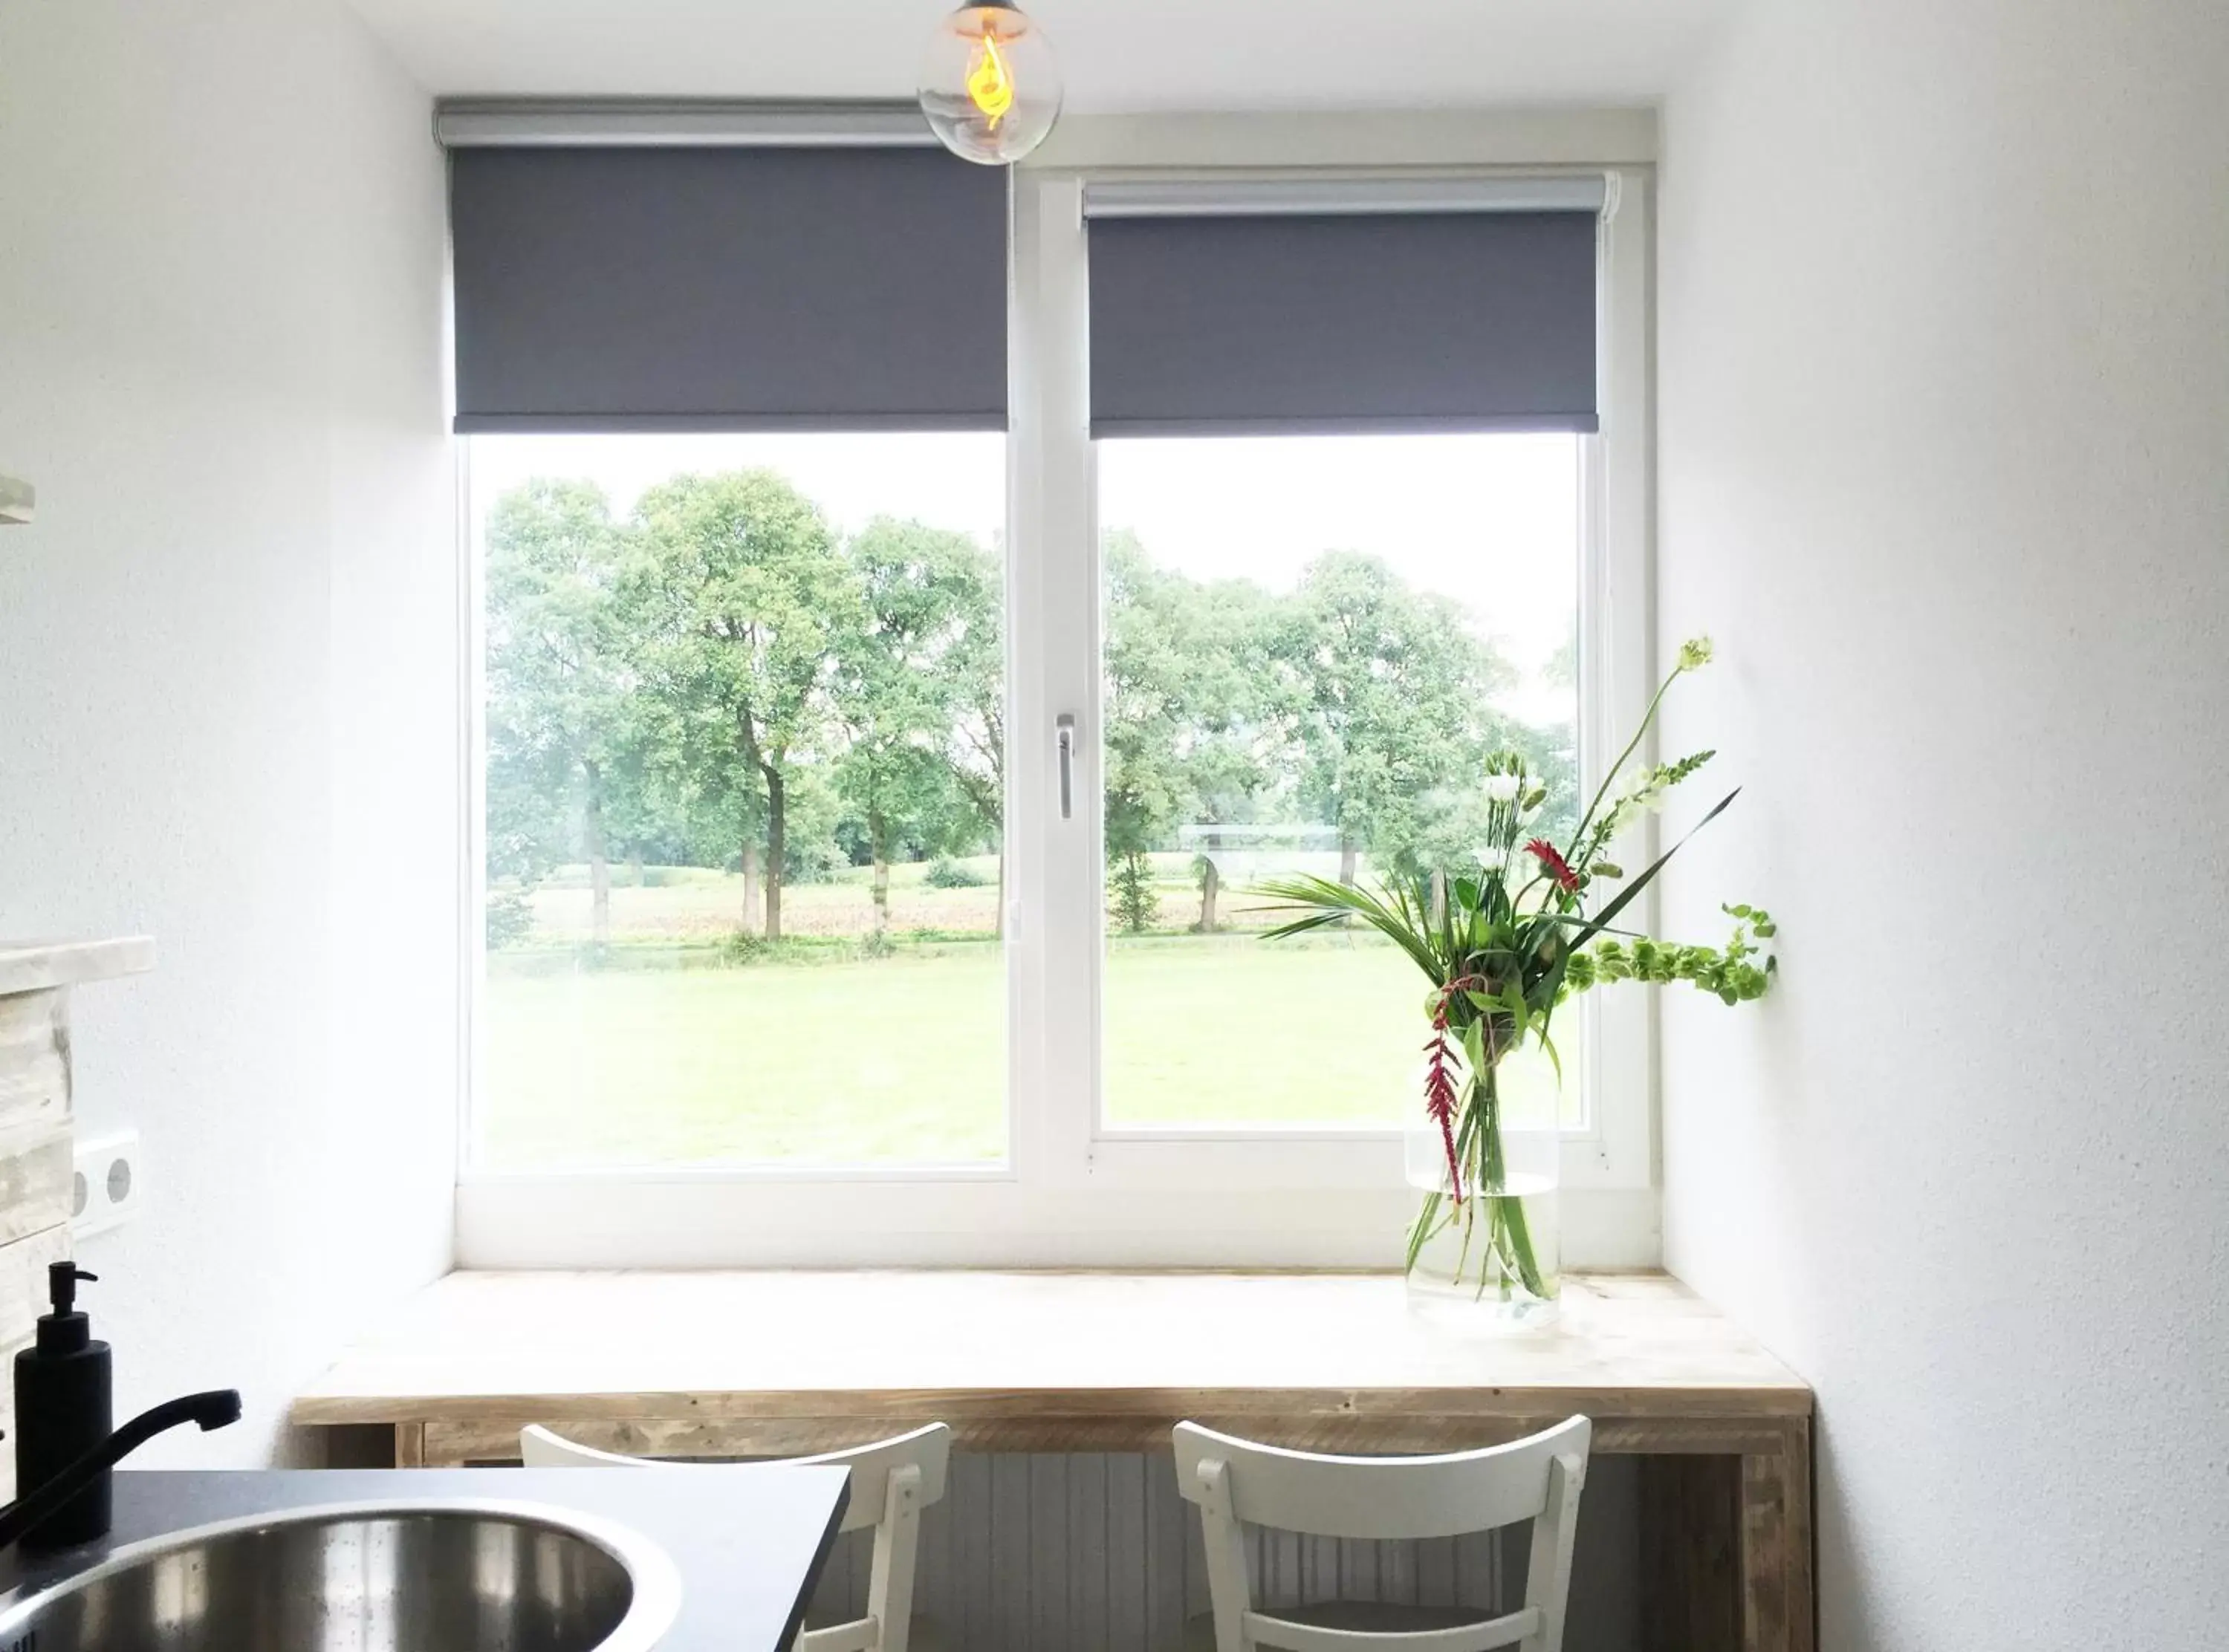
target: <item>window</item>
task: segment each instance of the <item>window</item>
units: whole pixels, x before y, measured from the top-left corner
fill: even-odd
[[[1109,952],[1104,973],[1104,1125],[1110,1129],[1393,1127],[1405,1121],[1418,1042],[1414,964],[1366,929],[1265,944],[1275,909],[1249,893],[1261,877],[1297,871],[1342,880],[1462,863],[1483,812],[1482,759],[1513,746],[1551,785],[1543,829],[1564,836],[1576,822],[1580,438],[1554,433],[1109,439],[1098,451],[1106,692],[1102,717]],[[1558,1117],[1556,1079],[1545,1057],[1529,1050],[1513,1073],[1513,1105],[1550,1124]],[[1573,1061],[1561,1116],[1577,1123],[1583,1077]]]
[[[1265,389],[1181,335],[1241,323],[1163,260],[1190,255],[1160,218],[1179,185],[1019,169],[990,315],[980,270],[924,303],[866,253],[838,296],[872,312],[815,320],[810,266],[738,277],[748,304],[700,279],[694,191],[772,188],[749,169],[660,183],[562,173],[459,241],[459,356],[480,639],[472,1095],[459,1242],[476,1263],[1371,1263],[1387,1260],[1408,1210],[1400,1146],[1419,1042],[1412,969],[1359,932],[1270,943],[1256,880],[1290,868],[1355,878],[1461,855],[1477,752],[1516,743],[1570,804],[1651,684],[1647,593],[1646,196],[1628,180],[1596,266],[1604,174],[1525,182],[1365,180],[1237,179],[1235,191],[1295,187],[1239,268],[1301,267],[1323,279],[1291,301],[1378,319],[1314,355],[1251,338],[1232,359],[1282,364]],[[1615,1220],[1645,1233],[1650,1152],[1647,1015],[1607,997],[1529,1085],[1533,1117],[1564,1132],[1566,1190],[1632,1199]],[[524,300],[504,285],[545,257],[581,261],[583,187],[638,204],[668,186],[669,212],[641,210],[638,234],[684,247],[660,294],[612,304],[613,270]],[[1401,291],[1356,297],[1371,259],[1285,256],[1288,221],[1380,213],[1423,226]],[[640,311],[693,314],[607,375]],[[1562,214],[1525,248],[1472,221],[1494,212]],[[1467,319],[1421,300],[1430,259],[1462,274]],[[995,407],[978,358],[1010,352],[1011,408]],[[830,198],[775,169],[785,212]],[[681,333],[716,330],[716,366],[687,362]],[[980,253],[944,202],[945,259]],[[521,187],[498,164],[475,177],[485,204]],[[841,336],[829,381],[784,389]],[[851,245],[824,224],[816,258]],[[789,315],[763,349],[745,334]]]
[[[1003,439],[993,433],[760,436],[479,436],[470,439],[472,515],[484,571],[485,940],[477,1158],[492,1170],[715,1164],[995,1164],[1006,1157],[1000,893],[1003,868]]]

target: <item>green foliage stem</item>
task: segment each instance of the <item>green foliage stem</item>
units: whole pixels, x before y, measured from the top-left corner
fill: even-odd
[[[1725,948],[1673,944],[1610,931],[1610,925],[1658,877],[1687,840],[1686,836],[1629,880],[1614,866],[1598,873],[1623,884],[1598,910],[1588,912],[1591,861],[1618,810],[1600,816],[1607,779],[1571,838],[1577,858],[1561,855],[1532,833],[1532,817],[1545,794],[1519,754],[1511,752],[1488,761],[1486,791],[1491,801],[1477,866],[1384,878],[1374,889],[1307,875],[1268,880],[1259,892],[1292,915],[1266,934],[1274,940],[1359,920],[1399,946],[1431,983],[1425,1007],[1435,1025],[1460,1040],[1468,1054],[1470,1080],[1453,1126],[1449,1188],[1428,1194],[1410,1235],[1407,1260],[1413,1270],[1426,1244],[1455,1221],[1463,1223],[1463,1269],[1481,1201],[1487,1221],[1481,1285],[1495,1268],[1536,1297],[1553,1292],[1553,1282],[1541,1272],[1520,1195],[1507,1192],[1498,1068],[1507,1053],[1531,1037],[1554,1056],[1551,1028],[1555,1009],[1571,996],[1608,981],[1689,982],[1731,1005],[1763,996],[1776,967],[1755,944],[1776,933],[1770,915],[1750,906],[1727,906],[1736,929]],[[1702,767],[1708,752],[1647,772],[1619,804],[1682,782]],[[1635,750],[1673,680],[1708,659],[1706,643],[1683,649],[1680,666],[1660,689],[1620,764]],[[1727,794],[1686,836],[1723,813],[1738,793]]]

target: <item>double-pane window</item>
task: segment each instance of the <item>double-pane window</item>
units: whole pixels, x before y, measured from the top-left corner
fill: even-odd
[[[1355,882],[1462,867],[1479,837],[1486,756],[1514,746],[1549,785],[1544,834],[1578,808],[1606,688],[1602,182],[1150,184],[984,171],[923,150],[493,150],[455,157],[459,430],[466,439],[477,650],[473,1075],[467,1183],[639,1175],[950,1185],[948,1209],[908,1188],[896,1225],[1149,1225],[1088,1201],[1130,1187],[1399,1186],[1396,1134],[1414,1107],[1423,984],[1392,946],[1359,928],[1277,940],[1262,880],[1299,872]],[[1520,1112],[1541,1127],[1598,1132],[1599,1038],[1514,1075]]]

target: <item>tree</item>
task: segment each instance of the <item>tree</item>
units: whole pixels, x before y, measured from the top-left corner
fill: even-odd
[[[749,887],[764,844],[764,936],[780,939],[792,769],[825,727],[838,640],[857,626],[857,587],[819,509],[776,471],[752,471],[678,477],[647,490],[636,509],[644,548],[641,595],[650,622],[646,682],[674,728],[669,747],[691,774],[697,796],[723,798],[731,810],[747,885],[743,928],[750,930],[755,916]]]
[[[624,569],[626,536],[613,523],[601,490],[587,482],[536,480],[504,495],[491,512],[487,536],[487,771],[490,871],[532,881],[564,855],[575,839],[590,870],[593,943],[601,951],[610,940],[610,860],[614,816],[631,812],[642,781],[645,732],[635,713]]]
[[[859,599],[838,641],[833,706],[845,740],[838,770],[839,791],[863,819],[871,864],[876,929],[887,928],[890,863],[894,845],[903,838],[941,847],[956,808],[968,807],[959,789],[955,727],[967,701],[971,637],[987,628],[981,552],[967,535],[910,522],[877,519],[851,541],[845,553]]]
[[[1177,617],[1181,627],[1174,652],[1179,669],[1176,760],[1185,812],[1197,825],[1233,824],[1255,821],[1278,779],[1292,712],[1289,695],[1276,669],[1276,644],[1282,617],[1279,599],[1250,580],[1224,580],[1185,588]],[[1219,868],[1213,855],[1201,855],[1194,865],[1199,885],[1198,933],[1212,933],[1218,926]]]
[[[1004,647],[1005,586],[1002,563],[997,552],[967,541],[965,559],[953,571],[963,586],[968,620],[946,662],[956,700],[951,751],[953,782],[967,803],[981,842],[988,843],[998,855],[997,933],[1004,936],[1007,861],[1004,852],[1005,763],[1005,668]]]
[[[1543,676],[1551,686],[1576,690],[1578,682],[1579,659],[1579,644],[1577,622],[1575,615],[1568,629],[1564,641],[1558,646],[1544,666]]]
[[[1526,757],[1529,770],[1538,778],[1548,793],[1534,825],[1539,833],[1556,842],[1568,842],[1577,828],[1581,810],[1576,716],[1579,698],[1579,646],[1576,614],[1564,643],[1551,655],[1542,672],[1547,684],[1571,692],[1573,718],[1545,725],[1521,725],[1516,731],[1513,742]]]
[[[1157,911],[1147,857],[1166,836],[1185,799],[1185,780],[1178,750],[1184,719],[1183,610],[1188,581],[1154,565],[1133,535],[1120,531],[1107,535],[1103,731],[1104,848],[1116,898],[1112,914],[1133,934],[1148,928]]]
[[[1141,934],[1152,927],[1159,915],[1159,897],[1153,886],[1153,869],[1144,852],[1133,850],[1111,858],[1108,912],[1127,934]]]
[[[1458,804],[1485,753],[1497,744],[1503,725],[1490,708],[1490,697],[1514,681],[1509,665],[1475,632],[1461,606],[1444,596],[1413,590],[1378,558],[1337,551],[1318,558],[1305,569],[1278,650],[1290,681],[1301,761],[1301,791],[1315,817],[1337,828],[1341,854],[1340,882],[1353,883],[1360,848],[1387,862],[1417,859],[1431,830]]]
[[[1255,820],[1275,787],[1292,714],[1290,694],[1277,669],[1282,624],[1280,599],[1249,579],[1198,582],[1153,563],[1132,534],[1117,531],[1106,541],[1106,840],[1118,920],[1134,933],[1156,912],[1145,855],[1171,844],[1177,823],[1224,824]],[[1201,899],[1195,929],[1209,933],[1218,926],[1219,871],[1212,855],[1194,860]]]

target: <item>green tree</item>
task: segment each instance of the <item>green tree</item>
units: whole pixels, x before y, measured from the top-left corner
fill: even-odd
[[[955,695],[950,751],[953,782],[967,806],[976,840],[961,847],[987,846],[998,855],[997,933],[1004,934],[1007,861],[1004,853],[1006,680],[1004,646],[1005,584],[999,553],[967,540],[965,558],[952,571],[964,590],[964,605],[968,618],[946,663]]]
[[[1475,631],[1461,605],[1445,596],[1415,590],[1377,557],[1334,551],[1310,563],[1291,602],[1278,651],[1288,682],[1300,758],[1300,794],[1311,816],[1336,828],[1341,852],[1340,882],[1352,884],[1361,848],[1388,863],[1413,861],[1425,851],[1431,835],[1472,789],[1479,764],[1504,732],[1489,699],[1515,680],[1509,666]]]
[[[587,482],[536,480],[504,495],[491,510],[486,535],[487,810],[490,873],[532,882],[576,844],[590,871],[593,942],[601,950],[610,939],[610,864],[615,822],[638,811],[644,771],[645,729],[636,713],[624,571],[626,541],[601,490]]]
[[[1522,726],[1517,730],[1512,743],[1526,756],[1528,767],[1548,791],[1535,824],[1539,834],[1558,842],[1568,842],[1576,831],[1581,810],[1576,716],[1579,698],[1579,644],[1576,614],[1565,638],[1545,663],[1542,676],[1550,686],[1570,692],[1573,717],[1548,724]]]
[[[1153,562],[1133,535],[1120,530],[1107,538],[1105,773],[1108,843],[1114,917],[1134,933],[1157,913],[1145,855],[1172,845],[1179,823],[1226,824],[1255,821],[1272,802],[1294,711],[1290,688],[1278,668],[1285,622],[1280,599],[1253,580],[1196,581]],[[1218,927],[1219,870],[1211,854],[1193,862],[1200,896],[1195,930],[1208,933]]]
[[[901,840],[943,848],[956,811],[973,807],[960,791],[955,731],[969,690],[970,637],[987,626],[981,551],[967,535],[915,522],[878,519],[855,536],[845,551],[858,599],[838,642],[833,706],[845,740],[837,771],[839,791],[864,823],[871,865],[876,929],[887,929],[890,861]]]
[[[661,701],[673,733],[666,746],[686,769],[696,797],[722,800],[731,811],[746,881],[744,931],[758,929],[752,889],[764,848],[764,936],[780,939],[790,815],[787,791],[795,768],[825,729],[838,641],[858,626],[856,584],[819,509],[776,471],[755,470],[674,478],[646,492],[636,514],[645,550],[641,588],[649,640],[646,683]]]
[[[1158,912],[1147,856],[1166,841],[1189,795],[1179,747],[1186,720],[1184,609],[1192,582],[1153,563],[1133,534],[1120,530],[1108,535],[1104,546],[1105,576],[1103,753],[1104,847],[1115,900],[1109,910],[1126,930],[1135,934],[1149,927]]]
[[[1159,918],[1159,897],[1154,887],[1152,864],[1143,852],[1132,850],[1111,858],[1108,912],[1127,933],[1140,934],[1150,929]]]
[[[1177,763],[1185,813],[1191,822],[1202,826],[1249,823],[1259,819],[1280,776],[1293,708],[1288,687],[1275,668],[1282,607],[1275,596],[1251,580],[1222,580],[1190,587],[1176,616],[1184,628],[1177,638]],[[1194,927],[1203,934],[1219,927],[1220,870],[1213,855],[1202,854],[1194,863],[1200,901]]]
[[[1545,664],[1543,675],[1546,682],[1553,687],[1576,689],[1578,681],[1579,660],[1579,645],[1577,618],[1575,615],[1563,643],[1559,644]]]

